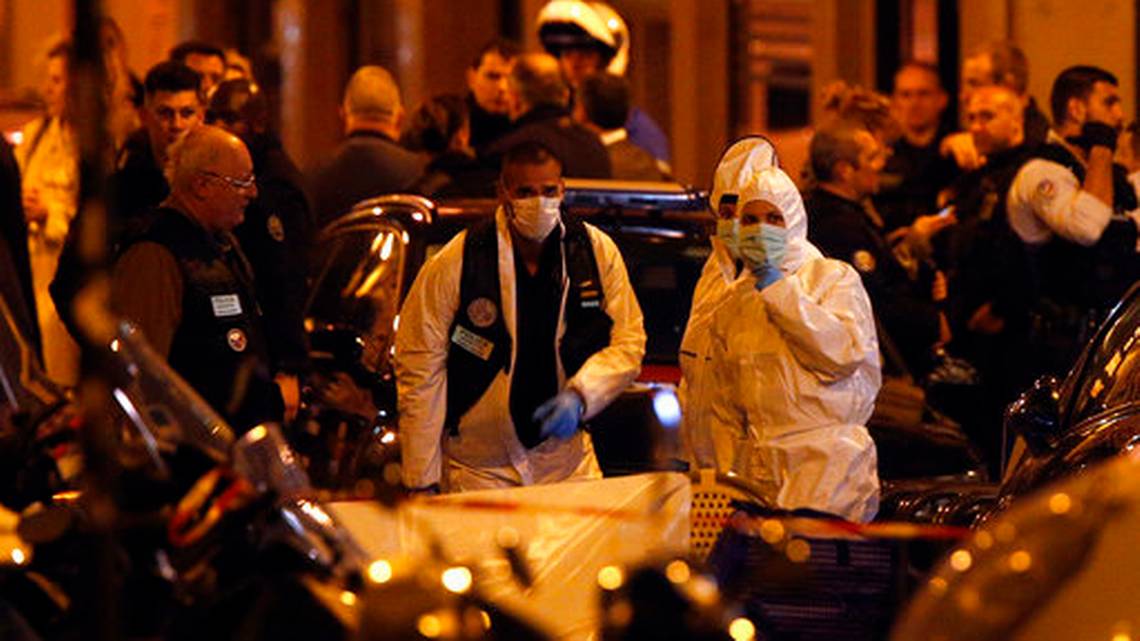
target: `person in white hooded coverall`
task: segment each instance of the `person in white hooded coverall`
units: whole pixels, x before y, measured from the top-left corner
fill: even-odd
[[[710,204],[719,217],[712,252],[695,291],[690,319],[681,347],[683,431],[689,458],[698,467],[733,473],[754,484],[777,507],[787,509],[807,508],[862,522],[872,520],[879,506],[876,448],[863,424],[870,417],[881,381],[878,344],[871,306],[858,274],[846,263],[825,258],[806,240],[807,222],[800,194],[788,176],[775,165],[775,153],[763,138],[748,138],[731,147],[718,167]]]
[[[402,307],[395,343],[395,362],[404,485],[413,491],[435,489],[454,492],[602,477],[590,439],[578,426],[600,412],[636,378],[646,346],[642,314],[617,247],[607,235],[588,224],[564,220],[559,213],[562,193],[561,166],[556,158],[536,143],[525,143],[505,154],[493,228],[474,226],[455,237],[423,266]],[[495,285],[475,298],[463,292],[471,284],[468,260],[479,260],[481,255]],[[597,274],[584,280],[571,264],[572,257],[584,255],[574,248],[589,247]],[[596,339],[588,349],[567,349],[586,324]],[[482,363],[495,360],[502,348],[499,365],[488,371]],[[467,392],[468,404],[457,405],[453,397]],[[480,236],[491,242],[478,245]],[[581,294],[592,287],[593,296]]]

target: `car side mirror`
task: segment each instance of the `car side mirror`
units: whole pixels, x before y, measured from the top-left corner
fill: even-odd
[[[1052,451],[1061,435],[1060,416],[1060,384],[1054,376],[1043,376],[1036,380],[1030,389],[1022,393],[1016,401],[1007,408],[1005,415],[1005,427],[1024,438],[1032,454],[1039,455]]]

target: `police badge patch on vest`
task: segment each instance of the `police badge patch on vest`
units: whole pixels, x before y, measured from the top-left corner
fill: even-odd
[[[497,320],[497,307],[492,301],[485,297],[481,297],[472,301],[467,308],[467,316],[476,327],[483,328],[489,327]]]
[[[468,352],[485,361],[489,359],[494,349],[494,343],[480,336],[460,325],[457,324],[450,340],[456,345]]]
[[[869,252],[865,250],[858,250],[853,254],[852,261],[853,266],[860,272],[868,273],[875,270],[876,266],[876,262],[874,256]]]
[[[271,214],[267,220],[267,229],[268,233],[272,239],[278,242],[283,242],[285,239],[285,232],[283,224],[280,218],[275,214]]]
[[[236,352],[242,352],[246,349],[248,342],[246,335],[242,330],[235,328],[228,331],[226,336],[229,347]]]
[[[215,317],[225,317],[238,316],[242,314],[242,309],[240,299],[237,294],[227,294],[225,295],[215,295],[210,297],[213,313]]]

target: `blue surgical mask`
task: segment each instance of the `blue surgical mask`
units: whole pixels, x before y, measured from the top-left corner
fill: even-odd
[[[742,258],[739,245],[739,220],[734,218],[732,219],[723,218],[717,220],[716,227],[716,236],[725,246],[729,253],[734,259],[738,259]]]
[[[768,258],[768,263],[773,266],[778,268],[782,268],[787,254],[787,228],[768,224],[761,224],[761,236],[765,246]]]
[[[778,268],[782,267],[786,254],[786,242],[787,232],[786,228],[764,223],[747,225],[739,229],[739,236],[738,245],[741,258],[753,269],[765,264]]]

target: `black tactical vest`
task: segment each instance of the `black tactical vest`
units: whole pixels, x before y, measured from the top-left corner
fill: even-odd
[[[451,435],[458,434],[459,420],[485,393],[500,370],[509,373],[513,345],[503,317],[498,264],[498,235],[495,220],[491,219],[468,228],[464,242],[463,261],[460,284],[460,304],[449,333],[447,402],[445,426]],[[609,345],[613,321],[604,311],[605,301],[596,260],[587,230],[581,221],[566,219],[562,245],[569,282],[564,315],[565,332],[558,349],[566,377],[572,377],[590,356]],[[520,434],[520,440],[530,447],[538,443]],[[526,349],[543,349],[540,345]]]
[[[1111,308],[1138,276],[1136,247],[1137,235],[1136,225],[1129,219],[1115,216],[1097,242],[1089,248],[1056,236],[1042,247],[1033,249],[1034,260],[1044,296],[1055,304],[1064,307],[1072,306],[1084,310],[1097,312],[1097,316]],[[1113,207],[1115,215],[1137,209],[1137,196],[1122,166],[1113,164]],[[1086,173],[1085,168],[1069,150],[1055,142],[1038,147],[1036,155],[1066,167],[1083,183]]]
[[[1006,204],[1009,191],[1018,172],[1032,156],[1032,151],[1021,146],[991,155],[984,167],[963,176],[956,186],[958,197],[955,202],[959,223],[946,234],[950,247],[949,273],[955,284],[956,291],[952,300],[952,314],[956,322],[963,324],[978,307],[987,302],[993,305],[995,313],[1005,319],[1009,331],[1023,331],[1036,286],[1034,275],[1024,245],[1009,224]]]
[[[160,209],[152,225],[139,240],[160,244],[171,252],[179,265],[183,282],[182,317],[173,338],[168,359],[169,364],[240,433],[264,421],[281,421],[282,401],[269,369],[269,358],[262,328],[261,312],[257,304],[248,265],[235,240],[230,248],[222,248],[203,227],[173,209]]]

